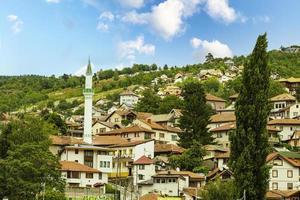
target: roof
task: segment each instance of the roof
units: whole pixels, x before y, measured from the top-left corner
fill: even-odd
[[[270,121],[269,120],[268,125],[300,125],[300,120],[296,119],[275,119]]]
[[[95,173],[100,172],[99,170],[95,169],[79,163],[72,161],[60,161],[61,167],[61,171],[69,171],[86,172],[90,172]]]
[[[133,92],[129,90],[127,90],[123,92],[119,95],[122,96],[134,96],[138,97],[138,95]]]
[[[148,139],[150,140],[146,140],[134,141],[126,142],[110,146],[109,147],[109,148],[124,147],[130,147],[146,143],[152,141],[154,141],[154,139]]]
[[[188,171],[179,171],[173,170],[170,170],[166,171],[161,171],[156,174],[159,175],[175,175],[188,176],[193,179],[205,179],[205,176],[203,175],[198,174]]]
[[[97,134],[100,135],[117,135],[125,133],[135,133],[139,132],[154,133],[152,130],[147,129],[140,126],[130,126],[132,127],[127,127],[113,130],[106,132]]]
[[[197,194],[199,189],[195,187],[186,187],[188,188],[183,188],[183,192],[187,194],[192,197],[197,197],[198,195]]]
[[[299,78],[289,77],[291,78],[284,79],[280,79],[279,82],[284,82],[295,83],[299,83],[300,82],[300,78]]]
[[[99,123],[109,128],[114,128],[116,126],[120,127],[119,126],[119,125],[109,122],[103,121],[98,121],[98,120],[94,122],[92,126],[93,126],[97,123]]]
[[[230,156],[230,151],[228,151],[224,153],[220,153],[216,154],[215,158],[229,158]]]
[[[184,150],[183,148],[173,144],[155,144],[154,148],[154,152],[157,153],[176,153],[181,154]]]
[[[227,101],[219,97],[213,95],[209,93],[206,93],[206,101],[214,101],[221,102],[225,102]]]
[[[278,95],[271,98],[270,100],[271,102],[284,101],[296,101],[296,98],[293,96],[287,93],[283,93],[283,94]]]
[[[300,167],[300,153],[290,152],[274,152],[270,154],[269,154],[266,159],[268,163],[269,162],[274,159],[278,157],[282,158],[292,165],[296,167]]]
[[[150,119],[154,122],[164,122],[169,121],[172,117],[172,115],[168,114],[160,114],[156,115],[152,115],[149,119]]]
[[[278,200],[280,200],[284,198],[282,197],[289,198],[287,197],[292,197],[292,196],[300,194],[300,190],[270,190],[272,191],[268,191],[266,195],[267,199]]]
[[[127,142],[127,140],[126,139],[119,136],[111,136],[105,135],[107,136],[98,135],[93,137],[93,145],[100,146],[107,146],[114,145]]]
[[[205,150],[210,151],[220,151],[225,152],[229,151],[229,149],[222,147],[224,146],[216,145],[206,145],[204,146]]]
[[[162,197],[158,194],[152,193],[148,193],[150,194],[146,194],[140,197],[139,199],[142,200],[158,200],[159,197]]]
[[[211,119],[211,123],[216,123],[227,122],[231,122],[236,121],[236,118],[234,113],[223,113],[219,114],[216,114],[211,116],[210,121]]]
[[[230,96],[229,95],[229,99],[237,99],[239,95],[237,92],[236,94],[234,94]]]
[[[140,165],[144,165],[153,164],[154,162],[155,161],[150,158],[144,155],[138,159],[137,160],[133,162],[133,164]]]
[[[50,139],[52,142],[52,144],[56,145],[60,145],[64,146],[65,145],[82,144],[84,143],[82,138],[77,138],[70,136],[60,136],[52,135],[51,134]]]
[[[92,75],[92,69],[90,59],[89,59],[86,71],[86,75]]]
[[[232,123],[228,123],[216,128],[210,130],[210,132],[222,132],[226,131],[235,130],[236,128],[236,124],[231,122]],[[271,126],[267,126],[267,131],[270,132],[280,132],[280,130],[276,128]]]
[[[182,132],[181,129],[173,127],[163,125],[157,124],[159,123],[154,122],[150,119],[145,120],[141,119],[138,119],[142,122],[151,127],[151,129],[156,130],[161,130],[171,132],[180,133]]]

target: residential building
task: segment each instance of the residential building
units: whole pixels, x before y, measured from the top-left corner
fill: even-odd
[[[208,124],[208,128],[211,129],[219,127],[228,123],[231,123],[236,121],[236,119],[235,114],[231,112],[228,113],[224,112],[226,113],[216,114],[211,116],[210,119],[210,123]]]
[[[281,94],[271,98],[270,101],[273,105],[273,109],[271,110],[272,114],[274,112],[276,112],[280,110],[296,103],[296,98],[293,96],[287,93],[282,93],[284,94]]]
[[[296,130],[291,137],[291,138],[288,142],[288,144],[292,146],[293,147],[300,147],[300,130]]]
[[[300,184],[300,179],[299,181],[300,175],[299,176],[300,168],[300,154],[298,153],[286,152],[275,152],[268,155],[267,160],[268,165],[271,167],[270,171],[269,190],[299,190]]]
[[[133,92],[131,91],[125,91],[121,93],[120,96],[120,105],[125,104],[131,107],[134,107],[138,101],[139,100],[139,96]]]
[[[278,110],[271,113],[271,116],[276,119],[282,119],[282,118],[286,119],[297,118],[300,114],[300,104],[298,103],[294,103],[296,104],[292,104],[284,108]]]
[[[181,88],[177,86],[173,85],[171,85],[167,86],[164,90],[164,95],[171,95],[180,96],[182,91],[181,92]]]
[[[155,164],[154,160],[144,155],[141,157],[133,162],[133,185],[136,186],[137,184],[146,180],[150,180],[155,173]]]
[[[103,121],[95,121],[92,125],[92,135],[95,135],[105,133],[112,130],[120,128],[121,127],[117,124],[112,123]]]
[[[300,78],[299,78],[289,77],[291,78],[283,79],[285,78],[277,80],[283,85],[283,86],[287,88],[290,94],[294,95],[296,92],[296,90],[299,86],[300,88]]]
[[[270,121],[269,120],[268,125],[271,127],[273,127],[280,130],[280,131],[278,134],[281,140],[281,141],[285,141],[290,140],[295,130],[300,130],[300,120],[296,119],[275,119]]]
[[[208,93],[206,93],[206,101],[212,108],[212,109],[216,111],[216,110],[220,110],[225,109],[226,100],[225,100],[221,98]]]

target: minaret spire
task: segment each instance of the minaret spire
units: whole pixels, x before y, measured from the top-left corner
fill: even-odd
[[[85,89],[83,90],[83,94],[85,99],[84,108],[84,126],[83,141],[88,144],[92,144],[92,103],[93,97],[92,80],[93,75],[92,70],[90,59],[89,57],[87,68],[86,70],[85,83]]]

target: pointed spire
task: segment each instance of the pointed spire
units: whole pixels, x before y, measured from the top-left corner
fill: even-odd
[[[86,72],[86,75],[92,75],[92,69],[90,60],[90,56],[89,58]]]

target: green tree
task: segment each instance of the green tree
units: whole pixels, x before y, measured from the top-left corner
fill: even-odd
[[[170,95],[168,96],[167,96],[161,100],[159,107],[159,112],[160,114],[164,114],[168,113],[173,109],[181,109],[183,105],[183,100],[182,100],[178,97],[174,95]]]
[[[296,98],[299,103],[300,100],[300,87],[297,87],[296,90]]]
[[[236,199],[235,191],[234,188],[233,181],[221,181],[219,178],[218,180],[211,182],[210,182],[206,185],[204,189],[200,194],[200,195],[203,199],[204,200],[227,200],[232,200]]]
[[[267,41],[266,34],[259,36],[249,61],[245,65],[242,77],[242,85],[239,96],[236,103],[236,109],[237,127],[235,132],[230,135],[231,147],[230,165],[235,177],[235,187],[239,196],[242,196],[244,189],[248,200],[264,200],[268,183],[269,172],[266,163],[266,158],[268,154],[268,139],[266,129],[267,120],[269,113],[268,99],[269,95],[270,71],[268,64],[267,47]]]
[[[211,77],[213,78],[206,79],[208,80],[203,81],[203,83],[202,83],[205,90],[206,91],[211,93],[215,93],[218,92],[222,85],[221,84],[217,78]]]
[[[62,135],[65,135],[67,132],[67,126],[63,119],[62,120],[61,116],[56,113],[49,113],[43,116],[43,118],[51,124],[52,124],[59,130]]]
[[[204,154],[205,156],[205,151],[203,147],[198,143],[194,142],[190,148],[184,151],[182,155],[174,155],[169,158],[169,161],[172,168],[180,168],[180,170],[184,170],[193,171],[197,169],[201,166],[203,159]]]
[[[160,101],[161,101],[160,97],[154,93],[151,89],[148,89],[143,92],[143,96],[139,101],[136,106],[135,110],[139,112],[149,112],[155,114],[157,114],[159,110]]]
[[[180,139],[179,141],[179,145],[185,148],[189,148],[193,143],[195,141],[203,145],[210,144],[213,140],[211,134],[208,130],[207,126],[209,122],[212,111],[211,107],[206,103],[205,93],[201,83],[197,82],[190,82],[184,85],[182,95],[184,99],[184,103],[182,111],[182,115],[179,121],[179,126],[184,133],[179,134]]]
[[[212,53],[208,53],[205,57],[205,62],[208,63],[212,62],[214,59],[214,55],[213,57]]]
[[[33,200],[39,195],[40,195],[43,189],[43,184],[46,183],[45,191],[54,191],[58,194],[63,195],[65,182],[61,177],[61,174],[59,170],[60,166],[57,157],[52,154],[49,150],[50,143],[49,134],[56,132],[50,125],[41,119],[25,117],[22,121],[20,120],[13,121],[1,128],[0,133],[1,150],[0,165],[0,200],[5,196],[12,200],[26,199]]]

